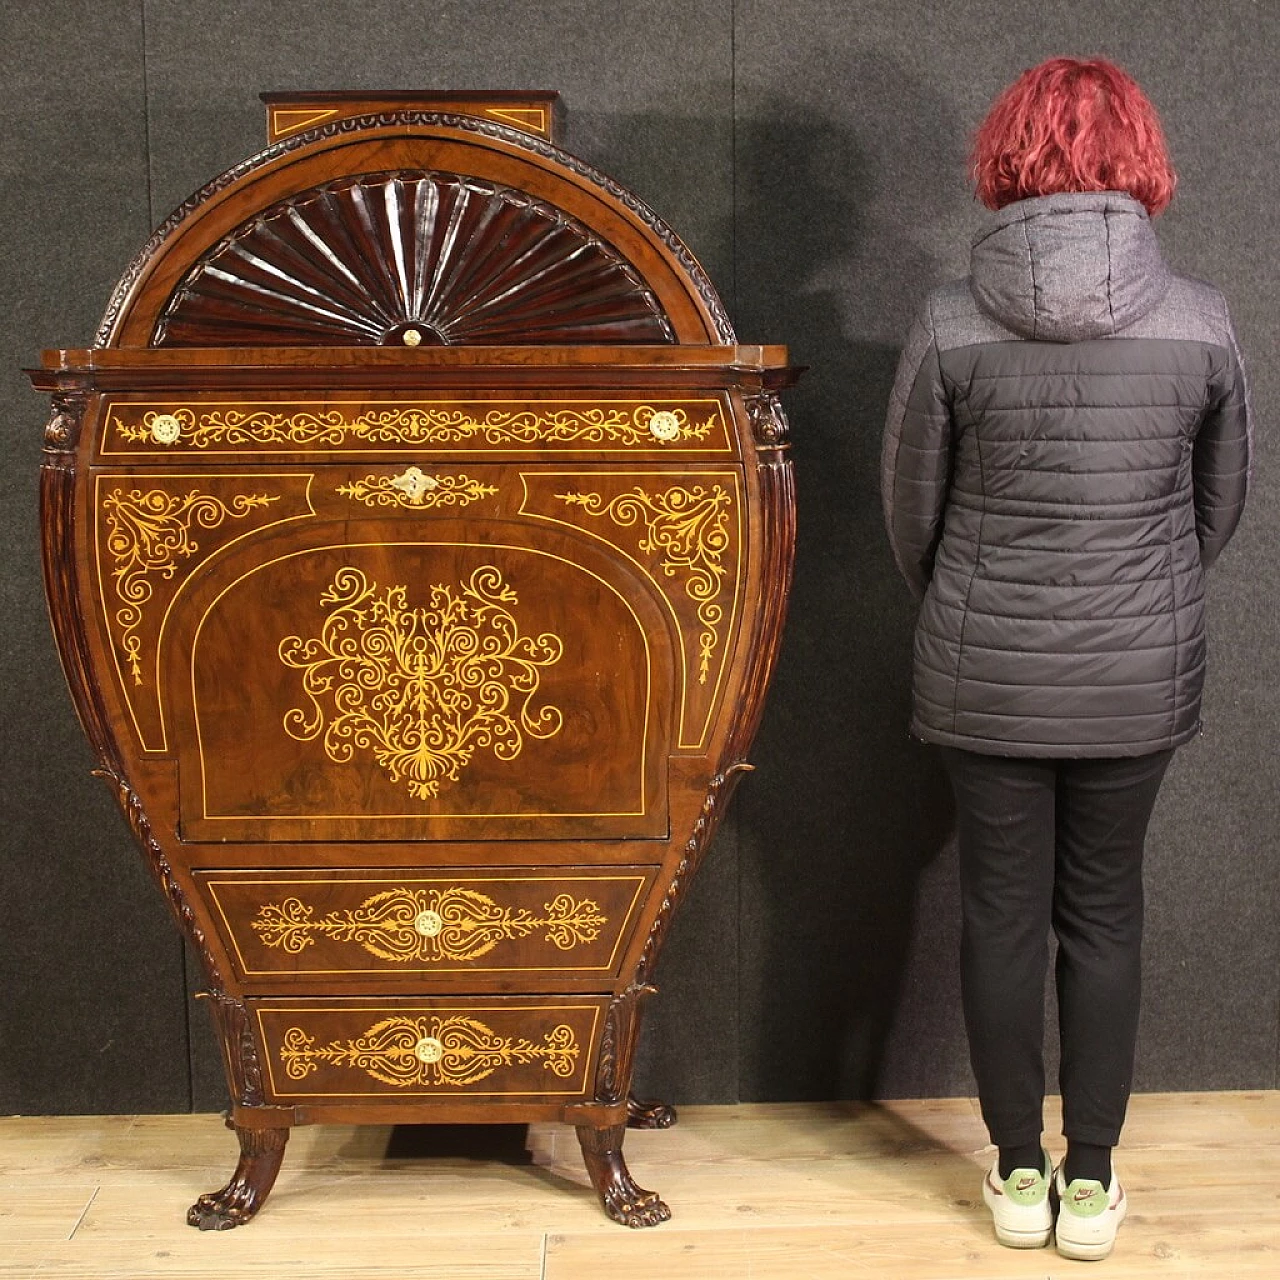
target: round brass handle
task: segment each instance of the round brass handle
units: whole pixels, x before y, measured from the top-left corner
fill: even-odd
[[[181,422],[177,417],[171,414],[157,414],[152,421],[150,429],[151,436],[155,442],[166,445],[176,443],[181,434]]]
[[[440,1040],[434,1037],[423,1037],[416,1044],[414,1048],[415,1056],[422,1062],[427,1064],[439,1062],[444,1055],[444,1048]]]
[[[656,411],[649,419],[648,428],[652,436],[660,441],[667,442],[674,440],[680,436],[680,423],[676,414],[669,411]]]
[[[414,926],[417,932],[424,937],[435,937],[440,933],[443,927],[443,920],[441,915],[433,910],[424,910],[415,917]]]

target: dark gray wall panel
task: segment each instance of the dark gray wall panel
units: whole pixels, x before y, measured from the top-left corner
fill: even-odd
[[[930,871],[943,847],[950,815],[944,782],[926,753],[905,738],[911,609],[883,547],[877,485],[879,431],[909,299],[945,268],[938,251],[950,248],[933,227],[965,202],[960,179],[946,180],[947,159],[964,144],[955,106],[919,69],[929,51],[916,49],[910,6],[897,7],[906,29],[865,35],[866,13],[841,6],[808,6],[802,25],[771,5],[739,4],[737,94],[737,235],[740,326],[752,333],[771,323],[811,371],[789,400],[801,512],[796,585],[782,662],[756,755],[760,770],[742,811],[741,1025],[756,1033],[741,1049],[744,1098],[869,1096],[889,1078],[886,1056],[899,1005],[916,1009],[927,1024],[906,1026],[914,1057],[901,1078],[923,1092],[942,1092],[960,1082],[954,1061],[959,1044],[938,947],[913,954],[913,938],[951,934],[950,877]],[[914,1069],[922,1057],[935,1065],[927,1074]]]
[[[1091,3],[1047,7],[1030,0],[945,6],[881,2],[785,5],[739,0],[736,26],[737,318],[742,331],[779,333],[812,371],[790,401],[802,515],[796,591],[781,670],[757,755],[763,769],[742,802],[741,1075],[744,1098],[941,1094],[972,1090],[958,1003],[956,893],[948,794],[927,751],[905,741],[912,607],[891,565],[878,511],[878,448],[890,380],[910,314],[931,285],[965,273],[969,238],[981,218],[963,179],[967,140],[993,96],[1024,68],[1054,53],[1103,53],[1129,66],[1162,110],[1183,185],[1158,229],[1175,268],[1216,280],[1229,295],[1252,372],[1259,422],[1272,418],[1280,400],[1274,357],[1280,342],[1268,268],[1278,230],[1275,59],[1280,43],[1275,8],[1242,2],[1212,6]],[[1150,843],[1146,1002],[1137,1083],[1144,1088],[1274,1086],[1278,1016],[1276,774],[1269,742],[1280,708],[1274,611],[1278,573],[1272,543],[1279,479],[1266,433],[1260,436],[1252,509],[1212,583],[1212,663],[1204,738],[1181,752],[1161,800]]]
[[[46,401],[32,392],[20,367],[36,363],[41,345],[88,345],[111,285],[149,231],[140,12],[136,0],[110,0],[97,4],[24,2],[5,4],[0,54],[6,125],[0,136],[0,317],[0,420],[4,432],[1,509],[5,559],[0,581],[0,615],[5,626],[0,741],[5,802],[0,899],[0,1112],[180,1110],[188,1106],[182,947],[106,788],[87,773],[92,762],[71,708],[51,640],[40,580],[37,479]]]
[[[642,1098],[694,1104],[738,1099],[739,1036],[737,991],[738,893],[737,825],[731,812],[678,910],[662,951],[655,982],[660,992],[648,1000],[636,1063],[635,1092]]]
[[[905,738],[912,607],[890,564],[878,514],[877,463],[884,404],[909,314],[931,284],[962,273],[978,213],[963,182],[965,141],[993,95],[1021,69],[1054,52],[1102,52],[1130,66],[1162,109],[1183,185],[1157,229],[1176,268],[1217,281],[1231,299],[1264,427],[1280,409],[1279,338],[1269,263],[1277,241],[1280,12],[1271,5],[1004,0],[941,6],[917,0],[663,0],[642,6],[575,0],[520,5],[334,0],[329,3],[144,0],[89,5],[27,1],[4,6],[3,273],[6,572],[1,576],[9,667],[0,735],[7,806],[0,905],[0,962],[10,979],[0,1010],[0,1108],[57,1111],[206,1108],[224,1103],[221,1069],[203,1006],[187,1004],[182,949],[107,792],[96,783],[57,668],[40,597],[35,492],[43,406],[16,370],[42,345],[87,343],[112,285],[152,226],[198,186],[265,143],[261,89],[320,88],[559,88],[567,108],[566,146],[636,190],[690,243],[722,291],[744,341],[785,341],[812,371],[790,398],[801,506],[798,576],[782,662],[749,775],[668,939],[638,1063],[638,1088],[679,1101],[960,1094],[972,1090],[957,991],[958,918],[948,791],[928,751]],[[1137,1080],[1141,1088],[1274,1087],[1280,1007],[1278,778],[1272,727],[1280,718],[1274,542],[1280,487],[1271,433],[1261,432],[1251,511],[1211,582],[1211,667],[1204,738],[1179,753],[1157,811],[1150,842],[1147,981]]]

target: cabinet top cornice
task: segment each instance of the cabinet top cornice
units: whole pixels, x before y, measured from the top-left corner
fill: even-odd
[[[428,383],[442,388],[474,386],[478,380],[493,388],[633,388],[638,391],[656,387],[778,389],[791,385],[803,370],[788,363],[785,346],[690,346],[673,347],[471,347],[404,350],[389,348],[210,348],[154,349],[105,348],[45,350],[39,368],[26,370],[37,389],[50,391],[74,386],[88,391],[234,388],[284,390],[292,388],[374,389],[419,386]]]

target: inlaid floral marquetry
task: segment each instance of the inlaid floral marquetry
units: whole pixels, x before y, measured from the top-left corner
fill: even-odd
[[[443,1086],[461,1088],[479,1083],[500,1069],[535,1064],[559,1078],[572,1076],[582,1049],[571,1026],[559,1024],[536,1041],[520,1036],[502,1036],[478,1019],[463,1015],[447,1016],[430,1015],[418,1017],[396,1016],[380,1020],[360,1036],[321,1044],[301,1027],[291,1027],[285,1034],[278,1055],[290,1080],[302,1081],[323,1065],[363,1072],[377,1081],[400,1088]]]
[[[697,604],[697,615],[703,629],[699,637],[698,681],[707,682],[725,612],[718,602],[726,572],[724,557],[730,546],[730,518],[734,505],[732,494],[719,483],[649,489],[640,486],[609,499],[597,493],[571,492],[555,495],[564,504],[580,507],[591,516],[609,517],[617,526],[643,529],[637,549],[659,557],[659,570],[667,576],[683,575],[686,595]]]
[[[288,735],[305,743],[322,735],[325,752],[334,763],[349,763],[358,752],[371,754],[390,779],[419,800],[434,798],[445,783],[456,783],[478,748],[506,762],[519,756],[527,738],[546,739],[555,736],[564,724],[561,709],[549,704],[532,709],[543,671],[560,660],[564,644],[556,634],[523,635],[513,611],[519,600],[495,566],[481,566],[456,588],[441,582],[428,587],[428,604],[410,607],[403,584],[380,590],[356,567],[341,568],[319,602],[329,610],[318,637],[287,636],[278,646],[280,661],[301,673],[310,708],[292,708],[282,721]]]
[[[453,885],[442,889],[412,889],[400,887],[370,896],[356,907],[316,916],[314,908],[295,896],[263,905],[251,925],[265,945],[298,955],[319,938],[356,944],[378,958],[395,962],[470,961],[486,955],[503,942],[541,932],[545,941],[565,952],[596,940],[608,920],[595,901],[562,893],[543,905],[542,913],[502,905],[476,890]]]
[[[373,474],[336,487],[339,494],[368,506],[396,507],[409,510],[426,511],[442,508],[463,508],[483,498],[497,494],[499,489],[463,475],[432,476],[415,466],[398,475],[390,476]]]
[[[201,550],[194,529],[215,529],[228,520],[241,519],[279,499],[277,494],[239,494],[225,500],[194,489],[179,495],[158,488],[148,490],[119,488],[109,491],[101,498],[100,509],[107,526],[105,548],[113,563],[111,574],[114,590],[119,602],[113,617],[119,629],[118,639],[135,684],[142,684],[142,643],[139,633],[145,607],[154,595],[153,578],[172,579],[182,562]]]
[[[110,433],[117,442],[139,447],[220,452],[247,448],[289,450],[341,449],[374,446],[392,448],[539,448],[544,447],[645,449],[723,445],[724,420],[718,402],[584,402],[400,401],[388,403],[217,404],[145,406],[116,406],[110,420]]]

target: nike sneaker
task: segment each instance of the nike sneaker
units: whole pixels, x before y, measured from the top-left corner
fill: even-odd
[[[1127,1199],[1117,1176],[1113,1171],[1109,1190],[1096,1180],[1076,1179],[1067,1185],[1060,1166],[1055,1175],[1055,1194],[1059,1202],[1056,1231],[1057,1248],[1060,1255],[1077,1260],[1099,1260],[1109,1255],[1113,1248],[1118,1229],[1127,1212]]]
[[[1048,1243],[1053,1227],[1052,1213],[1048,1195],[1052,1174],[1052,1166],[1047,1154],[1042,1152],[1043,1169],[1017,1168],[1005,1179],[1000,1179],[998,1157],[984,1181],[982,1198],[992,1213],[996,1236],[1000,1243],[1010,1248],[1040,1248]]]

